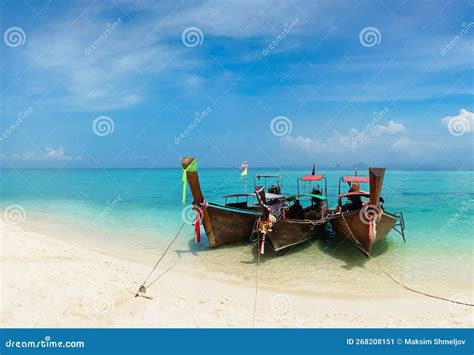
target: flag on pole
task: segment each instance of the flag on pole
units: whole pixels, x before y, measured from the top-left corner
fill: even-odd
[[[241,170],[242,168],[243,170],[241,173],[241,178],[245,176],[247,176],[248,172],[248,162],[246,161],[244,161],[241,166]]]

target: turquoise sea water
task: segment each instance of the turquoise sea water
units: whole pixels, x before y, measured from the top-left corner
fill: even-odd
[[[0,207],[4,212],[4,220],[8,206],[19,205],[26,212],[21,223],[32,228],[74,238],[80,243],[100,243],[111,247],[119,245],[132,252],[143,255],[151,261],[173,236],[182,223],[181,182],[182,173],[180,169],[116,169],[112,170],[2,170],[0,177]],[[425,278],[436,277],[447,283],[455,283],[461,288],[466,281],[472,278],[474,210],[474,172],[390,171],[386,173],[383,191],[386,209],[390,211],[404,211],[407,241],[405,245],[397,233],[393,233],[376,257],[388,267],[397,272],[401,278],[417,273],[417,281],[429,282]],[[291,281],[298,275],[314,275],[323,270],[327,274],[344,277],[333,270],[352,270],[366,263],[351,246],[336,249],[327,238],[297,248],[280,259],[266,254],[263,261],[278,273],[284,272]],[[205,242],[198,246],[193,244],[193,226],[186,226],[174,249],[173,257],[182,257],[187,263],[199,263],[211,270],[246,275],[249,265],[254,262],[254,252],[245,244],[209,251]],[[236,169],[200,169],[199,174],[203,193],[208,201],[223,202],[222,195],[244,191],[244,181],[240,179],[240,171]],[[351,174],[351,171],[327,171],[329,204],[335,207],[339,176]],[[296,179],[309,171],[288,170],[277,172],[283,174],[283,193],[288,194],[296,193]],[[275,170],[262,169],[248,173],[248,191],[252,190],[254,173],[277,173]],[[307,278],[293,287],[312,284],[313,279]],[[269,280],[273,277],[269,269],[267,275]],[[192,202],[189,190],[187,202]]]

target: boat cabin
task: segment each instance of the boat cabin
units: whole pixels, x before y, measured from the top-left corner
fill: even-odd
[[[370,199],[370,192],[368,192],[361,190],[361,184],[369,184],[369,177],[365,176],[351,175],[353,176],[344,176],[339,178],[338,191],[338,206],[342,211],[355,210],[361,209],[365,200],[361,199]],[[350,189],[346,192],[341,192],[341,186],[343,183],[347,183]],[[381,205],[384,201],[383,199],[382,197],[379,198]]]
[[[265,175],[261,174],[257,174],[254,179],[254,191],[263,186],[265,193],[265,199],[269,205],[276,205],[281,200],[285,198],[281,195],[282,187],[282,177],[278,174],[269,174]],[[255,193],[242,193],[240,194],[234,194],[223,196],[225,202],[225,206],[243,209],[259,210],[259,205]]]
[[[272,194],[281,195],[282,190],[283,188],[283,184],[281,175],[277,174],[269,174],[265,175],[261,174],[257,174],[254,179],[254,191],[259,187],[263,186],[265,191]]]

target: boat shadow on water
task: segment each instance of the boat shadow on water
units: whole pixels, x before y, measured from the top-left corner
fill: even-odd
[[[231,244],[217,247],[221,252],[222,257],[227,252],[232,255],[232,259],[237,262],[244,264],[249,264],[264,263],[269,260],[279,257],[283,257],[302,252],[308,248],[313,247],[316,242],[315,240],[312,240],[287,248],[283,251],[275,252],[270,245],[266,245],[265,254],[258,256],[258,245],[255,241],[250,243],[247,241],[235,242]],[[197,257],[204,256],[208,253],[215,253],[216,248],[211,248],[206,241],[197,244],[192,238],[188,240],[188,249],[179,249],[173,250],[179,258],[184,254],[191,254]]]
[[[196,243],[194,239],[190,238],[188,241],[188,249],[183,249],[175,250],[175,252],[180,258],[182,254],[191,254],[195,256],[199,257],[201,253],[215,252],[216,248],[211,248],[207,240],[201,241],[200,243]],[[217,249],[222,250],[226,250],[238,248],[250,248],[249,242],[244,241],[236,242],[231,244],[217,247]]]
[[[355,267],[363,267],[370,258],[365,255],[349,241],[340,239],[333,236],[331,232],[326,230],[323,236],[287,248],[276,253],[269,244],[263,255],[258,256],[258,244],[255,242],[250,243],[246,241],[235,242],[231,244],[218,247],[217,249],[221,250],[223,254],[227,252],[232,255],[232,259],[243,264],[249,264],[264,263],[270,260],[281,257],[288,257],[294,254],[305,252],[310,248],[318,248],[322,252],[345,263],[342,268],[349,270]],[[174,251],[179,258],[184,254],[191,254],[197,257],[204,256],[208,253],[215,253],[216,248],[211,248],[208,242],[205,240],[200,243],[196,243],[192,237],[188,241],[188,249],[175,249]],[[372,257],[376,257],[384,254],[390,249],[391,243],[387,240],[382,240],[373,251]],[[237,250],[242,252],[236,254]]]
[[[342,261],[346,263],[340,267],[349,270],[355,267],[364,267],[365,263],[371,258],[368,257],[351,242],[347,240],[342,240],[333,236],[326,236],[328,237],[319,238],[316,243],[322,252]],[[385,253],[389,250],[390,244],[386,240],[382,240],[373,251],[371,257],[376,257]]]
[[[246,264],[262,264],[268,261],[278,257],[287,257],[293,254],[300,253],[306,249],[312,247],[315,241],[310,240],[303,243],[298,244],[277,252],[272,249],[271,246],[266,246],[265,254],[258,256],[258,243],[255,242],[251,244],[252,252],[251,251],[252,260],[242,260],[241,263]]]

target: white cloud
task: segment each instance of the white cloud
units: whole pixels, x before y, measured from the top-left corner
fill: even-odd
[[[382,125],[376,125],[369,129],[369,134],[376,137],[381,136],[385,134],[389,134],[390,135],[402,133],[406,131],[406,127],[403,124],[394,122],[395,121],[390,120],[386,126]]]
[[[18,159],[24,160],[45,161],[45,160],[52,161],[57,161],[78,160],[82,160],[82,157],[78,155],[74,156],[68,155],[65,152],[65,148],[61,146],[57,148],[50,147],[46,147],[42,153],[38,153],[34,151],[28,152],[21,155],[15,154],[11,157]]]
[[[300,136],[291,136],[289,135],[281,138],[280,143],[290,148],[302,148],[309,152],[334,152],[342,149],[340,147],[347,147],[354,151],[361,147],[373,144],[384,135],[394,135],[406,132],[406,128],[403,124],[392,121],[389,121],[387,125],[368,125],[365,130],[360,131],[354,128],[349,129],[347,134],[342,134],[336,131],[335,130],[334,135],[323,140]]]
[[[350,144],[350,138],[347,137],[335,132],[335,135],[324,140],[316,139],[308,138],[310,137],[298,136],[294,137],[289,135],[281,138],[280,143],[284,146],[290,149],[303,149],[310,153],[319,152],[336,152],[342,146]]]
[[[178,81],[175,74],[173,83],[180,84],[185,70],[195,68],[198,64],[185,56],[185,46],[173,46],[162,40],[163,33],[158,31],[156,18],[151,18],[141,21],[127,21],[123,18],[110,16],[100,4],[91,12],[72,21],[66,16],[37,29],[34,34],[34,42],[30,40],[26,58],[37,71],[31,78],[31,85],[42,100],[59,107],[84,111],[111,110],[125,107],[141,102],[144,98],[147,86],[156,77],[164,80],[172,71],[180,73]],[[181,34],[176,34],[177,39]]]
[[[466,109],[461,109],[458,115],[454,116],[447,116],[440,121],[452,132],[457,132],[461,134],[454,134],[456,135],[461,135],[462,133],[473,132],[474,130],[474,113],[469,111]]]
[[[396,134],[406,132],[406,128],[403,124],[399,123],[395,123],[394,121],[390,121],[389,120],[388,125],[386,128],[386,132],[389,134]]]

